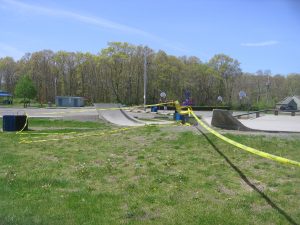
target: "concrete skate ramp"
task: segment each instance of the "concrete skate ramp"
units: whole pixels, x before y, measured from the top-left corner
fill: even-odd
[[[215,109],[214,108],[213,113],[211,124],[212,125],[219,128],[230,130],[251,131],[256,131],[253,129],[249,128],[244,125],[234,117],[232,115],[228,110]]]
[[[101,103],[96,103],[98,104],[94,104],[98,112],[99,116],[99,118],[108,122],[121,126],[140,126],[152,124],[169,124],[172,122],[166,121],[148,122],[139,120],[129,115],[123,110],[120,108],[121,104]]]
[[[300,117],[290,116],[281,116],[268,115],[251,120],[246,120],[242,123],[232,115],[229,111],[226,110],[214,109],[211,124],[212,125],[219,128],[230,130],[249,131],[259,132],[278,133],[300,133]]]

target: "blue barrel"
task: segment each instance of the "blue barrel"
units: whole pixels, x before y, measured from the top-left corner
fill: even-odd
[[[184,119],[183,118],[183,116],[176,112],[174,115],[174,120],[177,121]]]
[[[175,112],[173,117],[175,121],[182,121],[182,123],[186,123],[188,121],[188,117],[184,115],[181,115],[177,112]]]
[[[27,130],[28,130],[28,125],[27,116],[25,115],[4,115],[3,118],[3,131],[19,131],[23,129],[24,131]]]
[[[151,106],[151,112],[157,112],[158,111],[158,107],[157,106],[153,106],[152,108]]]

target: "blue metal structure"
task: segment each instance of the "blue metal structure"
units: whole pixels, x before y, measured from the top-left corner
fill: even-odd
[[[56,96],[55,101],[56,106],[61,107],[83,107],[84,105],[84,98],[82,97],[65,96],[64,96]]]

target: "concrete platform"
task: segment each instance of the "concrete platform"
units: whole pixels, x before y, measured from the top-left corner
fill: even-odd
[[[277,131],[296,132],[300,132],[300,116],[279,115],[278,116],[272,115],[266,115],[255,119],[247,120],[240,120],[244,125],[252,129],[256,129],[270,131]]]
[[[271,115],[265,115],[263,116],[258,118],[246,119],[240,119],[239,121],[245,126],[251,129],[256,130],[274,132],[300,132],[300,116],[294,116],[294,117],[286,115],[277,115],[279,116]],[[213,116],[204,116],[203,119],[207,124],[211,125],[212,117]]]

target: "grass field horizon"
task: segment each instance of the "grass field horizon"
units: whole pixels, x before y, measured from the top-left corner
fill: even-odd
[[[180,132],[180,129],[173,126],[147,126],[111,133],[111,131],[119,128],[103,123],[37,119],[30,119],[30,126],[33,130],[20,135],[9,132],[0,132],[0,225],[21,224],[226,224],[300,224],[300,172],[300,168],[277,163],[248,153],[226,144],[210,134],[202,133],[194,128]],[[277,155],[300,161],[300,139],[296,136],[282,137],[278,136],[225,134],[227,137],[252,147]],[[18,143],[23,137],[27,140],[60,139],[55,141],[33,142],[28,144]]]

